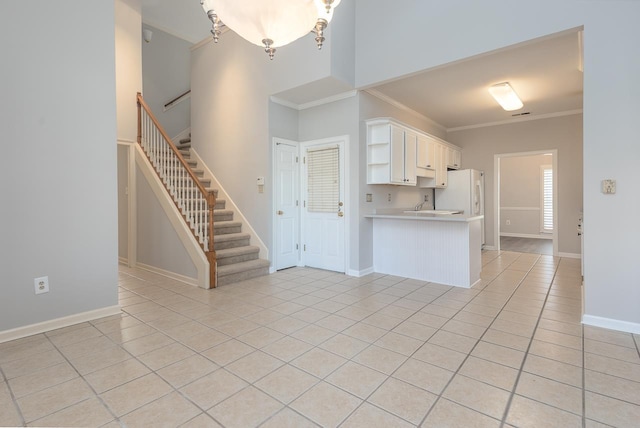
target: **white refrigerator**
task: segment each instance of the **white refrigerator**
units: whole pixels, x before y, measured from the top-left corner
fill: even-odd
[[[484,215],[484,172],[478,170],[467,169],[448,171],[448,179],[447,188],[435,189],[435,210],[457,210],[462,211],[466,215],[474,216],[479,215]],[[481,223],[482,246],[485,244],[485,232],[484,219]]]

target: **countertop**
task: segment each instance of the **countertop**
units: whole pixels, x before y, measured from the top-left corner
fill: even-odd
[[[381,209],[372,214],[364,215],[365,218],[380,219],[414,220],[421,221],[433,221],[456,222],[470,222],[478,220],[482,220],[485,216],[471,216],[463,214],[436,214],[417,211],[415,212],[404,212],[404,210],[390,209]]]

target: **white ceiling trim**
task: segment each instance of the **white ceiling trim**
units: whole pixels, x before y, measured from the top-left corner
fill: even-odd
[[[270,99],[272,102],[300,111],[311,108],[331,103],[356,96],[358,91],[356,90],[353,90],[345,92],[321,99],[301,104],[297,104],[283,99],[275,96],[271,96]]]
[[[463,126],[459,127],[449,128],[445,130],[448,132],[453,132],[472,129],[487,127],[496,126],[507,124],[537,120],[566,116],[574,115],[583,113],[583,109],[578,109],[574,110],[570,110],[561,112],[556,112],[547,114],[535,115],[520,116],[509,119],[503,121],[499,121],[480,124]]]
[[[444,126],[430,118],[422,114],[399,102],[376,90],[371,88],[369,89],[365,89],[364,91],[377,98],[399,109],[407,112],[427,122],[443,131],[447,130]]]

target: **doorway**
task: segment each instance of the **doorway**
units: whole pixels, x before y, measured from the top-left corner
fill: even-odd
[[[497,249],[553,255],[558,255],[557,240],[558,235],[557,194],[557,150],[499,154],[494,156],[495,177],[494,200],[494,240]]]

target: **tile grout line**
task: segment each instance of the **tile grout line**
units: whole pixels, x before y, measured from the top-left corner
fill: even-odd
[[[585,325],[581,324],[582,338],[581,342],[582,344],[582,363],[581,378],[582,386],[581,390],[582,406],[582,427],[586,428],[586,358],[584,326]]]
[[[508,304],[515,294],[528,274],[535,266],[540,258],[540,256],[538,256],[535,263],[525,272],[527,272],[519,282],[500,309],[491,322],[485,329],[483,333],[476,341],[447,383],[436,397],[436,399],[419,424],[423,424],[429,416],[441,398],[446,399],[443,395],[453,380],[458,374],[477,346],[482,340],[482,339],[497,319],[500,314]],[[508,265],[491,281],[481,290],[483,291],[497,278],[503,273],[509,269],[509,267],[515,263],[520,256],[519,256]],[[489,417],[495,420],[494,416],[487,415],[474,409],[470,409],[474,411]],[[472,300],[460,309],[458,313],[464,310],[464,308],[474,300]],[[469,407],[456,402],[456,404],[469,408]]]
[[[560,265],[560,260],[554,270],[554,274],[550,281],[550,283],[542,306],[537,320],[522,361],[506,406],[503,415],[501,422],[501,426],[504,426],[514,397],[525,365],[537,330],[549,297],[555,279]]]
[[[9,384],[9,380],[4,373],[4,372],[0,364],[0,374],[2,378],[10,395],[12,402],[13,406],[14,406],[23,426],[26,426],[26,421],[23,414],[21,409],[17,402],[17,399],[10,385]]]

